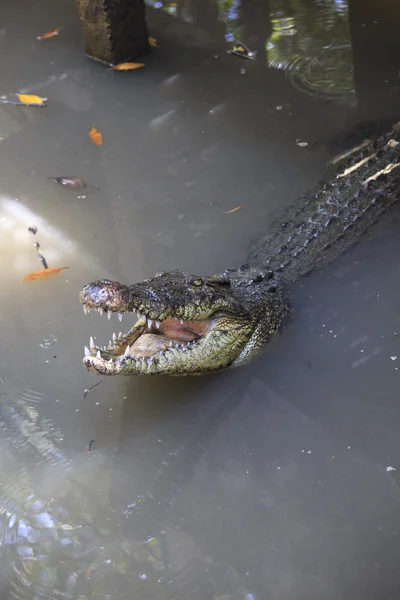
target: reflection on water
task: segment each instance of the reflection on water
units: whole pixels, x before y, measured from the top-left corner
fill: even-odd
[[[348,21],[348,0],[322,0],[311,2],[307,0],[269,0],[269,14],[264,15],[266,19],[270,18],[270,23],[265,23],[265,38],[257,41],[264,45],[266,60],[269,67],[284,70],[294,85],[303,92],[343,102],[349,106],[354,106],[356,102],[355,94],[352,51]],[[243,41],[248,44],[256,41],[260,26],[251,20],[257,18],[255,10],[245,11],[240,0],[217,0],[216,5],[219,11],[211,14],[208,9],[208,18],[204,19],[204,6],[209,7],[210,2],[204,2],[200,17],[197,13],[197,3],[190,0],[183,0],[177,3],[166,0],[148,0],[149,5],[165,10],[168,14],[178,17],[192,24],[210,29],[213,25],[212,18],[216,19],[224,25],[224,37],[227,42],[232,43]],[[263,53],[259,59],[263,60]]]
[[[301,0],[291,1],[289,10],[282,10],[279,0],[272,0],[271,4],[273,8],[271,15],[273,27],[273,32],[267,44],[268,63],[272,67],[285,70],[290,76],[292,83],[307,93],[333,99],[339,99],[352,106],[356,103],[354,83],[351,42],[349,33],[347,0],[326,0],[312,4]]]

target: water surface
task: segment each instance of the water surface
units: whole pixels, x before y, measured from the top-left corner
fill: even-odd
[[[74,2],[39,0],[28,6],[19,0],[1,9],[2,96],[24,91],[49,98],[46,109],[0,106],[0,225],[2,333],[0,352],[0,587],[2,597],[32,600],[59,598],[281,600],[396,597],[398,593],[399,531],[399,412],[397,398],[400,359],[398,267],[399,241],[396,211],[330,267],[297,283],[293,290],[293,316],[285,330],[260,357],[245,368],[201,378],[95,378],[81,367],[81,357],[91,334],[105,345],[120,322],[84,314],[78,302],[78,290],[90,280],[106,277],[129,283],[175,267],[206,274],[245,262],[248,245],[296,197],[314,184],[355,125],[365,122],[359,103],[370,108],[368,118],[378,121],[390,115],[397,82],[389,79],[378,106],[357,88],[354,76],[364,57],[354,54],[348,7],[345,2],[218,3],[200,11],[195,2],[149,8],[149,24],[161,48],[146,60],[146,67],[133,73],[113,73],[84,57]],[[34,243],[38,241],[50,267],[69,266],[52,280],[22,283],[25,274],[41,267]],[[47,177],[77,175],[99,189],[67,190]],[[225,52],[241,39],[258,54],[254,62]],[[92,145],[87,133],[94,124],[103,134],[103,147]],[[41,43],[35,36],[63,25],[59,36]],[[378,37],[380,23],[365,22]],[[242,204],[241,211],[224,214]]]

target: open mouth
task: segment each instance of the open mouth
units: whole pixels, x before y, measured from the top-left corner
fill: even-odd
[[[90,337],[89,347],[85,347],[84,365],[89,369],[104,373],[112,371],[125,364],[130,367],[135,362],[137,372],[151,372],[153,364],[155,368],[158,361],[171,354],[171,358],[176,357],[178,352],[186,352],[194,347],[197,341],[208,332],[211,326],[211,320],[194,321],[192,322],[172,317],[168,317],[162,320],[154,320],[141,313],[137,313],[137,320],[131,329],[125,333],[113,333],[112,337],[107,346],[99,346],[95,344],[93,337]],[[86,315],[94,309],[111,320],[112,312],[100,308],[91,308],[84,304],[83,308]],[[116,313],[120,322],[125,314],[136,314],[132,312]]]

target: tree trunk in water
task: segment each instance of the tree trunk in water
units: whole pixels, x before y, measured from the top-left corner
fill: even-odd
[[[85,47],[86,54],[95,59],[114,64],[136,59],[150,50],[148,39],[148,31],[145,16],[145,0],[77,0]]]

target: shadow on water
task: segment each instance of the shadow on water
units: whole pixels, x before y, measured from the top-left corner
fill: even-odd
[[[0,358],[0,596],[29,600],[64,598],[259,600],[269,597],[279,600],[396,597],[398,586],[398,424],[398,263],[398,214],[382,221],[365,239],[327,270],[300,281],[293,290],[293,316],[285,331],[251,365],[204,378],[96,379],[81,368],[81,353],[91,334],[105,344],[119,323],[83,313],[77,297],[82,284],[102,276],[129,282],[175,267],[204,274],[243,263],[249,243],[287,206],[319,177],[329,159],[367,130],[363,125],[355,137],[345,137],[353,125],[391,117],[397,102],[397,58],[379,51],[388,28],[387,48],[397,48],[396,26],[388,26],[389,2],[383,4],[332,2],[162,2],[149,9],[150,27],[160,46],[141,71],[125,74],[108,72],[83,57],[74,3],[38,1],[33,7],[19,1],[3,7],[0,46],[6,59],[0,93],[30,92],[48,97],[48,108],[36,110],[0,105],[0,240],[2,321]],[[360,44],[364,16],[371,47],[385,65],[385,84],[380,83],[374,63],[373,94]],[[41,267],[34,244],[38,241],[49,265],[71,267],[48,281],[21,283],[26,274]],[[98,189],[66,190],[46,177],[78,175]],[[245,60],[225,52],[241,40],[258,54],[256,60]],[[94,124],[104,133],[103,147],[93,146],[86,135]],[[63,23],[59,37],[38,44],[35,36]],[[229,215],[224,213],[240,204],[244,209]]]

